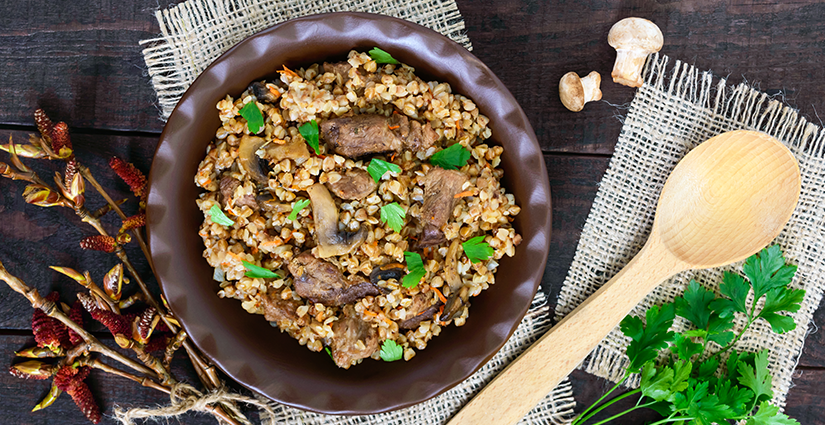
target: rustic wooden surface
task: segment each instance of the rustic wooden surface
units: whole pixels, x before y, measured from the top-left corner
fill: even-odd
[[[476,54],[505,82],[529,116],[544,150],[552,189],[554,213],[553,238],[541,288],[555,298],[564,278],[601,177],[605,171],[633,90],[608,81],[615,53],[606,43],[606,35],[613,22],[630,15],[654,20],[666,36],[663,53],[710,70],[734,83],[746,81],[781,99],[814,122],[819,122],[819,111],[825,111],[825,3],[814,1],[723,1],[701,0],[674,2],[622,0],[543,1],[533,0],[457,0]],[[122,156],[147,172],[162,127],[137,41],[153,37],[159,32],[153,11],[177,2],[169,0],[0,1],[0,6],[0,139],[7,140],[9,133],[18,141],[34,130],[30,115],[36,107],[44,107],[54,119],[69,122],[78,156],[93,168],[103,184],[125,198],[129,192],[104,165],[111,155]],[[39,208],[25,204],[19,195],[24,184],[0,179],[0,257],[10,270],[41,291],[60,290],[67,302],[76,285],[46,268],[51,264],[87,269],[98,277],[116,263],[110,255],[79,250],[77,240],[92,233],[67,210]],[[20,424],[85,424],[85,420],[66,395],[45,411],[28,412],[49,389],[46,382],[22,381],[0,372],[0,422]],[[822,331],[810,334],[802,353],[786,412],[804,424],[822,423],[825,413],[825,336]],[[11,364],[14,350],[31,345],[30,309],[23,299],[3,286],[0,291],[0,363]],[[604,102],[591,103],[578,115],[565,110],[557,98],[557,81],[567,70],[585,74],[594,69],[603,75]],[[143,406],[166,402],[164,395],[95,371],[90,382],[107,415],[115,403]],[[608,387],[606,382],[581,372],[573,372],[577,400],[584,405],[593,401]],[[194,383],[193,371],[179,358],[173,371]],[[29,162],[45,177],[57,169],[57,164]],[[213,423],[209,416],[188,415],[181,423]],[[641,415],[617,423],[634,424],[651,417]],[[815,317],[816,325],[825,322],[822,310]],[[138,261],[139,270],[148,275],[146,262]],[[103,202],[93,195],[88,202],[96,206]],[[132,248],[131,258],[140,259],[140,253]]]

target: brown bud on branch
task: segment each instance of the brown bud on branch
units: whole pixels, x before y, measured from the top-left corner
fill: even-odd
[[[84,238],[80,242],[80,247],[84,249],[94,250],[106,252],[110,253],[114,252],[117,247],[117,243],[115,239],[110,236],[99,235],[95,235]]]

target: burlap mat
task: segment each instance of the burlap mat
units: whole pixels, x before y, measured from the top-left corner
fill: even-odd
[[[141,45],[148,45],[143,54],[153,86],[157,94],[162,118],[167,119],[183,94],[196,77],[220,55],[245,38],[266,28],[289,19],[307,15],[331,12],[352,11],[376,13],[404,19],[435,30],[471,50],[472,46],[466,34],[463,19],[454,0],[317,0],[313,1],[297,0],[188,0],[173,7],[155,12],[162,33],[159,38],[141,41]]]
[[[408,20],[438,31],[471,50],[472,46],[465,32],[463,19],[454,0],[346,0],[342,2],[327,0],[308,2],[297,0],[189,0],[174,7],[156,12],[162,35],[158,38],[140,42],[148,46],[143,53],[154,88],[157,94],[162,117],[166,119],[190,84],[218,56],[248,36],[268,27],[291,18],[312,14],[337,11],[354,11],[378,13]],[[442,424],[501,370],[549,328],[552,317],[545,294],[538,293],[529,311],[513,335],[495,357],[469,378],[449,391],[428,401],[403,410],[370,416],[330,416],[311,413],[281,405],[272,404],[277,417],[263,417],[264,423],[339,424]],[[569,423],[575,403],[570,382],[565,380],[523,419],[521,423],[554,424]]]
[[[779,101],[744,84],[733,87],[705,72],[678,61],[671,67],[667,56],[651,56],[645,68],[645,83],[633,99],[612,158],[584,227],[574,260],[563,286],[556,310],[557,319],[563,317],[615,274],[641,249],[649,234],[659,194],[666,179],[676,164],[689,150],[716,134],[737,129],[753,129],[771,134],[787,146],[798,159],[802,175],[802,188],[799,204],[790,221],[775,242],[781,245],[787,259],[800,267],[791,286],[807,290],[801,309],[793,316],[798,328],[783,335],[772,333],[769,325],[763,321],[757,321],[737,344],[736,349],[750,351],[769,349],[775,403],[782,407],[791,384],[792,375],[814,312],[820,302],[825,282],[825,133]],[[614,381],[620,379],[627,364],[624,352],[628,341],[617,327],[584,362],[583,370]],[[640,316],[649,306],[670,301],[683,292],[690,279],[695,279],[706,286],[717,290],[723,270],[742,270],[740,263],[723,268],[682,273],[664,283],[644,300],[632,313]],[[677,322],[676,326],[680,331],[686,328],[685,321]],[[737,320],[737,329],[741,329],[746,319]]]

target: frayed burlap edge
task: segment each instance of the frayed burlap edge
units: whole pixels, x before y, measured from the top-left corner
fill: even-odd
[[[534,299],[530,309],[512,336],[503,347],[492,359],[469,378],[450,390],[427,401],[405,409],[369,416],[332,416],[313,413],[273,403],[269,404],[275,415],[261,411],[263,425],[273,425],[283,423],[297,423],[311,425],[356,425],[373,424],[392,425],[437,424],[444,423],[513,360],[517,357],[551,327],[552,321],[549,304],[545,293],[539,292]],[[573,417],[575,404],[571,382],[566,379],[557,387],[538,405],[522,419],[521,424],[568,424]]]
[[[668,56],[653,55],[645,66],[645,82],[634,98],[617,143],[615,153],[606,172],[583,230],[574,260],[562,289],[556,310],[556,318],[562,318],[616,274],[642,247],[649,234],[659,193],[667,177],[680,159],[691,149],[716,134],[737,129],[751,129],[766,132],[783,142],[797,157],[802,175],[802,190],[799,203],[790,221],[775,242],[781,246],[789,261],[800,266],[791,286],[807,290],[800,310],[793,315],[798,328],[783,335],[774,334],[767,323],[759,320],[735,346],[738,351],[770,350],[770,366],[773,376],[774,403],[783,406],[806,334],[825,287],[825,161],[825,132],[777,100],[744,84],[729,86],[726,81],[679,61],[670,67]],[[628,341],[617,327],[582,364],[584,371],[615,381],[622,377],[628,362],[624,352]],[[684,272],[665,282],[636,307],[632,314],[641,315],[648,307],[671,301],[682,292],[692,278],[717,292],[722,270],[742,270],[740,263],[718,269]],[[675,329],[684,331],[688,324],[677,318]],[[737,316],[736,325],[740,330],[746,319]]]
[[[352,11],[376,13],[404,19],[432,29],[448,37],[472,51],[472,46],[466,34],[463,18],[454,0],[319,0],[310,2],[299,0],[189,0],[175,6],[155,13],[161,29],[160,37],[139,42],[147,47],[142,51],[153,87],[158,97],[161,119],[166,120],[190,84],[220,55],[245,38],[273,25],[296,17],[329,12]]]

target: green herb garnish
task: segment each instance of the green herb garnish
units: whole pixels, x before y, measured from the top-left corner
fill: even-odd
[[[382,223],[388,223],[395,232],[400,232],[404,224],[405,214],[405,210],[396,202],[382,206],[380,210],[380,219]]]
[[[425,276],[426,272],[421,256],[417,253],[404,251],[405,260],[409,273],[402,278],[402,286],[406,288],[413,288],[418,285],[421,279]]]
[[[255,101],[249,101],[239,112],[240,114],[247,122],[248,127],[251,133],[256,134],[260,132],[264,125],[264,119],[262,114]]]
[[[399,345],[393,340],[388,340],[383,341],[380,351],[380,356],[384,361],[389,362],[396,361],[402,359],[403,355],[403,348]]]
[[[245,276],[252,278],[272,278],[277,279],[282,277],[276,273],[275,273],[270,270],[263,267],[257,266],[249,262],[244,260],[242,263],[246,269]]]
[[[304,199],[306,200],[300,200],[298,201],[294,204],[291,212],[287,219],[293,221],[297,219],[297,216],[300,211],[310,204],[310,200],[308,199]]]
[[[472,238],[462,244],[462,247],[469,260],[474,263],[482,262],[489,259],[494,254],[494,250],[488,243],[484,242],[484,235]]]
[[[227,217],[218,204],[214,204],[209,210],[211,217],[211,221],[218,224],[226,226],[231,226],[235,224],[235,222]]]
[[[430,162],[435,165],[447,170],[455,169],[465,166],[471,155],[469,150],[464,147],[459,143],[455,143],[447,148],[433,154],[430,158]]]
[[[686,423],[691,425],[726,424],[731,420],[752,425],[791,425],[799,423],[780,412],[778,408],[767,403],[774,397],[767,350],[751,353],[741,353],[732,349],[752,324],[761,318],[770,323],[774,332],[783,333],[795,328],[794,318],[779,313],[792,313],[799,310],[805,291],[788,288],[797,266],[787,265],[779,247],[772,246],[745,260],[743,267],[744,276],[726,271],[720,286],[720,297],[694,280],[690,282],[683,295],[660,307],[654,306],[647,311],[645,322],[635,316],[627,316],[621,323],[621,331],[632,340],[626,352],[630,362],[622,380],[574,421],[572,425],[582,425],[605,408],[631,395],[642,395],[635,406],[624,412],[614,415],[613,419],[640,408],[654,409],[666,417],[651,425],[670,423]],[[640,388],[602,402],[634,373],[640,373]],[[695,328],[681,333],[669,331],[677,315],[689,321]],[[734,331],[734,312],[748,320],[740,331]],[[730,352],[726,363],[721,365],[722,354]],[[711,347],[718,347],[714,352],[705,353]]]
[[[380,181],[384,174],[389,171],[395,173],[401,173],[401,169],[398,165],[376,158],[372,158],[368,166],[367,170],[373,178],[376,183]]]
[[[395,59],[387,52],[374,46],[374,48],[368,52],[370,56],[377,64],[399,64],[399,62]]]
[[[318,125],[315,119],[314,119],[309,122],[305,123],[299,127],[299,131],[302,136],[306,141],[315,151],[316,155],[320,155],[319,144],[319,134]]]
[[[334,362],[334,359],[331,350],[328,346],[325,346],[324,348],[325,352],[329,355],[330,359],[333,359]]]

